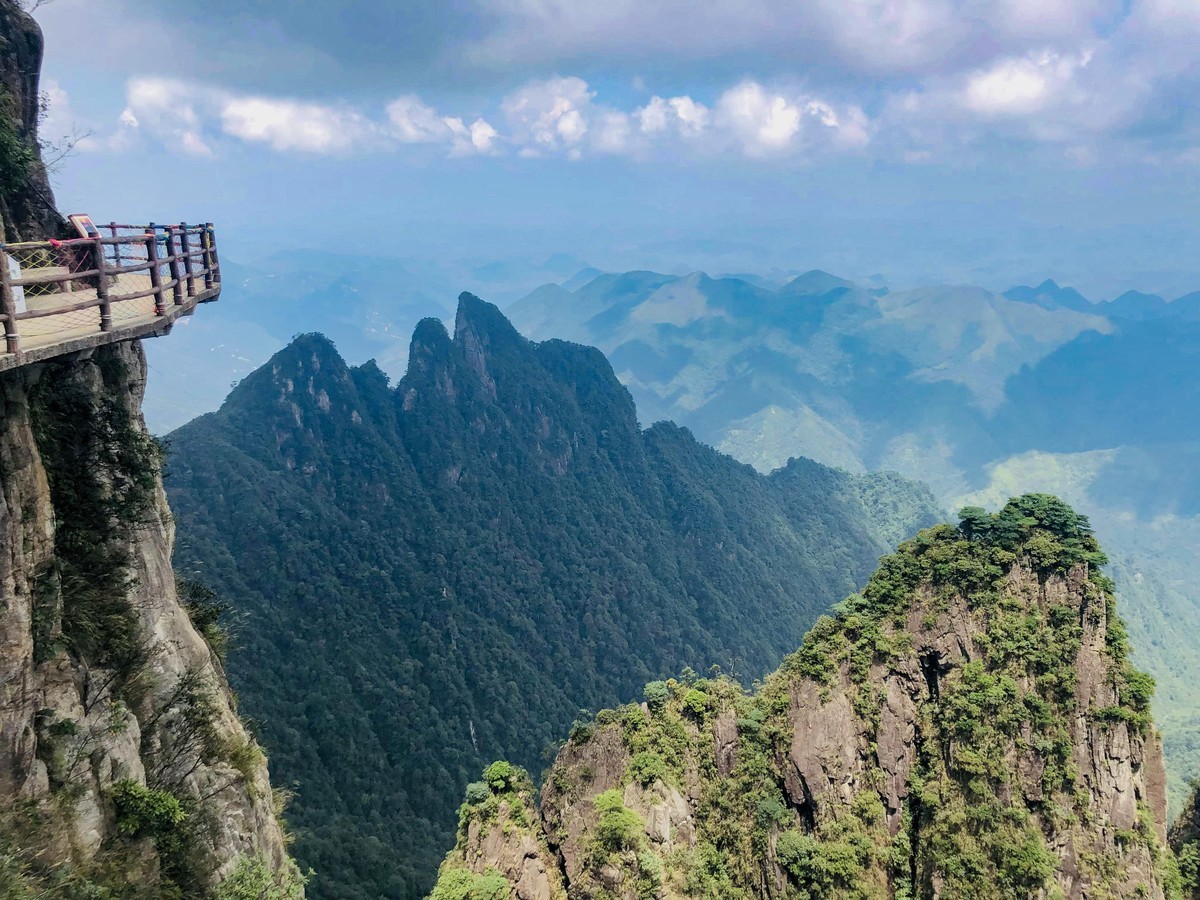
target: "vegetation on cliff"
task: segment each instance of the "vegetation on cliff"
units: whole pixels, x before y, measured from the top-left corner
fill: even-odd
[[[1064,897],[1083,887],[1091,897],[1177,897],[1183,883],[1165,839],[1165,791],[1161,752],[1148,712],[1153,682],[1128,664],[1129,649],[1088,520],[1048,495],[1025,495],[994,514],[964,509],[959,525],[928,528],[887,556],[865,587],[816,623],[799,649],[749,694],[730,679],[686,677],[646,685],[643,702],[604,712],[576,730],[549,772],[542,791],[541,822],[532,829],[557,855],[574,896],[631,898],[674,897],[922,898],[937,895],[989,898]],[[484,865],[462,834],[446,868]]]
[[[821,611],[865,578],[897,529],[908,534],[934,516],[927,491],[889,476],[853,476],[798,459],[770,479],[696,442],[688,432],[666,423],[641,430],[631,399],[599,352],[573,344],[526,342],[492,305],[464,295],[453,338],[433,319],[414,334],[409,374],[393,387],[373,364],[350,369],[321,336],[303,335],[235,389],[222,409],[171,434],[168,488],[180,527],[177,568],[212,585],[245,618],[229,668],[246,712],[260,721],[275,773],[298,794],[290,813],[301,862],[318,872],[308,890],[313,897],[417,897],[427,891],[452,830],[460,793],[490,758],[507,757],[535,772],[545,765],[540,752],[586,708],[604,707],[692,661],[756,676],[777,665]]]
[[[1200,900],[1200,781],[1193,784],[1189,799],[1182,813],[1172,827],[1170,834],[1170,844],[1175,854],[1180,873],[1184,896],[1189,900]]]
[[[87,361],[55,361],[27,380],[23,372],[6,374],[0,383],[0,533],[15,537],[16,561],[0,563],[6,598],[3,624],[5,703],[0,729],[5,785],[14,800],[0,814],[0,896],[7,898],[212,898],[225,872],[259,862],[275,885],[302,895],[303,880],[282,852],[261,751],[235,719],[213,654],[191,627],[220,645],[219,608],[197,585],[184,591],[185,607],[177,606],[165,564],[169,546],[159,483],[163,448],[144,431],[138,412],[141,356],[127,345],[101,348]],[[232,830],[245,854],[240,866],[216,835]],[[268,826],[253,822],[254,804],[260,804]],[[236,897],[234,880],[219,896]],[[271,859],[262,851],[276,840]],[[188,623],[188,606],[200,621]]]

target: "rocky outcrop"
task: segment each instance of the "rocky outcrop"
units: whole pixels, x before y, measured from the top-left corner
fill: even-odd
[[[13,0],[0,0],[0,240],[7,242],[39,240],[60,235],[65,223],[56,210],[38,140],[38,125],[43,103],[40,87],[40,69],[43,51],[42,33],[36,22]]]
[[[58,896],[64,884],[70,896],[203,897],[233,875],[235,883],[274,881],[275,897],[301,897],[303,881],[288,857],[264,755],[239,719],[222,667],[223,634],[216,620],[218,610],[195,584],[181,598],[171,563],[175,525],[161,483],[162,448],[146,431],[141,412],[147,364],[136,340],[8,371],[0,375],[0,799],[0,866],[5,896]],[[38,80],[43,48],[40,28],[14,0],[0,0],[0,241],[39,240],[59,234],[63,224],[47,180],[36,132],[43,102]]]
[[[505,893],[518,900],[566,900],[564,881],[556,858],[549,848],[538,824],[537,811],[532,802],[533,788],[526,772],[505,763],[497,763],[484,772],[484,781],[470,785],[467,801],[461,809],[457,846],[441,867],[435,898],[500,897]]]
[[[562,748],[542,790],[542,835],[557,857],[570,897],[702,897],[1011,898],[1174,897],[1179,877],[1167,841],[1162,747],[1148,715],[1152,681],[1129,666],[1127,644],[1108,580],[1097,569],[1105,561],[1085,519],[1047,495],[1027,495],[993,515],[969,509],[961,525],[930,528],[884,559],[866,588],[818,622],[797,651],[751,695],[723,677],[648,684],[644,703],[601,714]],[[1194,834],[1177,830],[1177,845],[1194,847]]]
[[[240,722],[217,655],[195,626],[178,594],[171,561],[175,527],[162,490],[157,446],[145,431],[140,412],[146,366],[139,342],[102,347],[90,358],[29,366],[0,376],[0,793],[14,805],[0,817],[0,853],[13,853],[30,879],[57,869],[126,871],[120,880],[183,887],[202,893],[252,858],[285,873],[290,867],[262,752]],[[147,820],[142,801],[178,808],[178,821]]]

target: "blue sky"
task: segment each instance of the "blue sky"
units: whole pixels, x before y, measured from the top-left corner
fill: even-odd
[[[1052,276],[1101,300],[1130,287],[1173,294],[1200,288],[1200,120],[1195,105],[1200,12],[1198,0],[739,0],[707,6],[673,0],[446,0],[442,2],[219,0],[198,4],[55,0],[37,10],[48,44],[44,78],[53,103],[43,136],[88,134],[56,177],[61,206],[108,221],[210,219],[219,224],[226,254],[246,261],[282,246],[337,241],[381,255],[476,261],[569,253],[603,268],[776,272],[820,267],[857,278],[881,272],[896,286],[932,281],[973,281],[995,288]]]

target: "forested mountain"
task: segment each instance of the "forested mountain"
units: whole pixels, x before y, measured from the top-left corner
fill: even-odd
[[[529,342],[493,306],[463,294],[452,338],[438,320],[423,320],[413,336],[407,374],[393,387],[375,364],[348,368],[327,338],[304,334],[238,385],[219,412],[202,417],[170,435],[169,491],[178,522],[178,568],[216,588],[245,617],[229,670],[246,714],[259,721],[277,778],[298,791],[289,816],[298,834],[296,856],[319,873],[308,886],[312,897],[416,897],[429,887],[440,855],[451,841],[460,791],[487,760],[505,755],[536,771],[541,750],[566,731],[580,710],[618,702],[654,678],[710,664],[747,681],[774,666],[829,604],[861,584],[885,548],[934,516],[929,491],[891,475],[857,476],[798,459],[768,477],[697,442],[687,430],[665,423],[641,430],[632,400],[599,350],[560,341]]]
[[[1200,768],[1200,696],[1193,673],[1200,669],[1200,646],[1189,637],[1200,628],[1200,593],[1192,573],[1200,523],[1200,393],[1195,376],[1200,345],[1200,294],[1169,299],[1130,291],[1109,302],[1094,302],[1052,280],[995,293],[971,286],[940,286],[890,293],[813,271],[776,290],[738,279],[633,272],[601,275],[574,290],[541,288],[508,309],[517,326],[536,339],[554,336],[593,343],[607,354],[644,415],[672,418],[718,448],[767,472],[796,453],[855,471],[890,469],[927,482],[948,510],[970,503],[1002,504],[1012,495],[1035,489],[1056,493],[1089,514],[1111,554],[1140,662],[1159,680],[1156,715],[1165,735],[1173,805],[1182,803],[1187,776]]]
[[[1042,494],[1014,498],[997,513],[965,508],[959,524],[925,529],[885,558],[866,586],[817,623],[797,651],[750,693],[726,679],[685,677],[647,684],[640,698],[575,729],[545,780],[537,809],[525,774],[505,761],[494,762],[466,792],[456,846],[447,857],[431,900],[613,898],[912,900],[916,898],[1134,898],[1177,900],[1197,889],[1194,807],[1171,834],[1178,858],[1169,850],[1163,753],[1148,710],[1154,682],[1128,662],[1130,646],[1090,523],[1056,498]]]

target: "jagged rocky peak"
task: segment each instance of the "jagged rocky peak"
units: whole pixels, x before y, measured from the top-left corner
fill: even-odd
[[[883,560],[865,588],[818,621],[798,650],[749,694],[726,676],[679,678],[647,685],[642,700],[577,725],[545,779],[539,821],[522,824],[498,816],[498,794],[476,789],[462,807],[458,844],[444,864],[434,898],[458,896],[443,888],[464,869],[479,877],[508,878],[508,897],[543,900],[559,896],[554,885],[533,890],[514,880],[510,849],[517,841],[535,866],[560,872],[569,897],[1099,898],[1176,896],[1179,873],[1166,841],[1166,800],[1161,746],[1149,714],[1153,680],[1133,668],[1102,555],[1086,519],[1050,495],[1026,495],[994,514],[967,508],[959,524],[926,529]]]

